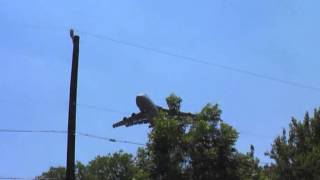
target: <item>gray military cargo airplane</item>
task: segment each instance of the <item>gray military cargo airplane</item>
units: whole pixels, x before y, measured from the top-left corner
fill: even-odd
[[[114,124],[113,123],[113,128],[115,128],[121,126],[125,126],[127,127],[132,126],[137,124],[141,124],[150,123],[150,127],[154,126],[153,125],[153,119],[158,115],[159,111],[163,111],[169,113],[167,114],[171,114],[170,109],[166,109],[159,106],[155,105],[152,101],[147,95],[143,94],[136,96],[136,103],[140,111],[139,113],[134,113],[129,117],[125,117],[120,121]],[[195,115],[191,113],[180,112],[176,112],[176,116],[177,115],[181,117],[194,117]]]

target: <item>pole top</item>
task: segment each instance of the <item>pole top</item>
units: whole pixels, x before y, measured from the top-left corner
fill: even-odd
[[[74,37],[74,30],[72,29],[70,29],[70,36],[72,40]]]
[[[73,42],[75,39],[79,39],[79,37],[77,34],[76,36],[73,29],[70,29],[70,36]]]

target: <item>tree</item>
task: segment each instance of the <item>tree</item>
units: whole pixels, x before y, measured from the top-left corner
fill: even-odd
[[[50,167],[50,169],[46,172],[42,173],[42,175],[35,178],[38,180],[52,179],[61,180],[65,180],[66,173],[66,169],[63,167]]]
[[[87,167],[88,175],[88,179],[93,180],[131,180],[135,174],[136,170],[134,163],[133,156],[130,154],[120,151],[113,154],[109,154],[106,156],[97,156],[94,160],[90,161]]]
[[[209,104],[204,107],[196,120],[192,124],[190,130],[186,134],[187,152],[190,158],[190,167],[192,174],[192,179],[237,179],[236,170],[237,161],[236,158],[236,150],[234,147],[238,134],[235,129],[223,122],[220,118],[221,111],[218,107],[218,105],[213,105]]]
[[[166,180],[170,179],[193,180],[218,180],[222,179],[235,180],[254,180],[263,179],[261,168],[258,160],[254,156],[254,147],[251,146],[250,151],[246,154],[238,152],[235,147],[238,136],[238,132],[233,127],[222,121],[221,116],[222,112],[217,104],[208,104],[197,114],[189,117],[181,116],[180,110],[182,99],[172,93],[166,100],[170,110],[168,113],[160,111],[158,116],[153,121],[153,127],[148,136],[149,140],[146,147],[138,149],[135,158],[130,154],[121,151],[103,156],[98,156],[87,165],[77,164],[77,168],[76,175],[78,180],[86,179],[91,180],[115,180],[119,179],[150,180]],[[42,177],[59,177],[57,173],[49,176],[48,173],[44,173]],[[61,177],[64,177],[64,170],[59,170],[63,172]],[[50,168],[49,173],[53,172]]]
[[[146,150],[145,148],[138,148],[137,154],[135,159],[135,163],[137,170],[135,176],[134,174],[134,179],[137,180],[146,180],[150,179],[151,165],[150,156]]]
[[[207,104],[195,118],[185,118],[179,117],[179,113],[182,99],[173,94],[166,99],[171,111],[169,117],[165,112],[160,112],[159,116],[154,120],[155,124],[149,136],[149,142],[145,150],[149,154],[150,174],[150,179],[197,179],[201,180],[212,179],[246,179],[259,178],[260,173],[258,165],[258,161],[253,158],[253,149],[251,154],[243,154],[238,152],[235,148],[235,143],[238,137],[236,130],[221,120],[221,111],[218,105]],[[252,173],[249,175],[244,173]]]
[[[160,114],[155,120],[154,127],[152,131],[149,135],[149,142],[146,150],[149,154],[151,163],[150,176],[151,179],[181,179],[182,171],[180,166],[183,159],[183,150],[181,149],[182,145],[183,127],[179,124],[177,120],[172,119],[168,119],[164,113],[160,113]]]
[[[61,166],[57,167],[50,167],[48,171],[43,173],[39,176],[35,178],[38,180],[45,180],[50,179],[61,180],[65,180],[66,174],[66,168],[64,167]],[[77,162],[75,168],[75,176],[76,180],[86,180],[87,178],[86,166],[81,163],[82,162]]]
[[[274,179],[309,180],[320,179],[320,160],[320,109],[316,109],[312,118],[310,118],[308,113],[306,113],[303,121],[299,121],[293,117],[289,126],[289,133],[287,134],[284,128],[282,135],[278,136],[273,142],[271,151],[266,153],[266,154],[276,162],[269,167],[268,168],[268,172],[271,172],[270,177]]]
[[[250,151],[245,155],[241,153],[240,152],[237,156],[238,162],[237,174],[240,178],[242,180],[269,180],[265,174],[265,172],[261,166],[259,166],[259,159],[254,157],[254,147],[252,144],[250,147]]]
[[[120,151],[115,153],[104,156],[97,156],[94,160],[90,161],[88,165],[84,165],[78,161],[76,165],[75,176],[76,180],[129,180],[133,179],[134,175],[135,175],[137,170],[133,159],[133,155]],[[65,180],[66,169],[63,167],[51,167],[47,172],[41,173],[43,174],[35,179],[40,180],[52,179],[59,180]]]

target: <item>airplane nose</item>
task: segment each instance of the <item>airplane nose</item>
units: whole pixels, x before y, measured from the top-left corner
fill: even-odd
[[[145,96],[139,95],[136,96],[136,101],[137,105],[141,103],[139,102],[142,102],[144,97]]]
[[[141,111],[143,111],[145,104],[144,106],[145,102],[145,96],[143,95],[137,95],[136,98],[136,104],[140,110]]]
[[[136,98],[137,103],[139,100],[139,102],[143,101],[146,97],[146,94],[141,93],[137,95]]]
[[[140,93],[136,96],[138,97],[142,97],[147,95],[143,93]]]

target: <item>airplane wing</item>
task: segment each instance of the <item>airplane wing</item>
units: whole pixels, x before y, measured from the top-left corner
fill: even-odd
[[[129,117],[125,117],[120,121],[114,124],[113,123],[113,128],[119,127],[120,126],[127,126],[125,127],[131,126],[137,124],[149,123],[149,120],[147,118],[145,113],[140,112],[136,114],[134,113]]]
[[[195,114],[188,112],[179,112],[178,115],[181,116],[186,117],[190,117],[194,118],[197,116]]]
[[[195,114],[188,112],[182,112],[180,111],[176,114],[173,115],[177,115],[183,117],[189,117],[194,118],[197,116]],[[169,114],[169,115],[173,112],[169,109],[166,109],[160,106],[157,106],[158,110],[159,108],[160,110],[165,112]]]

